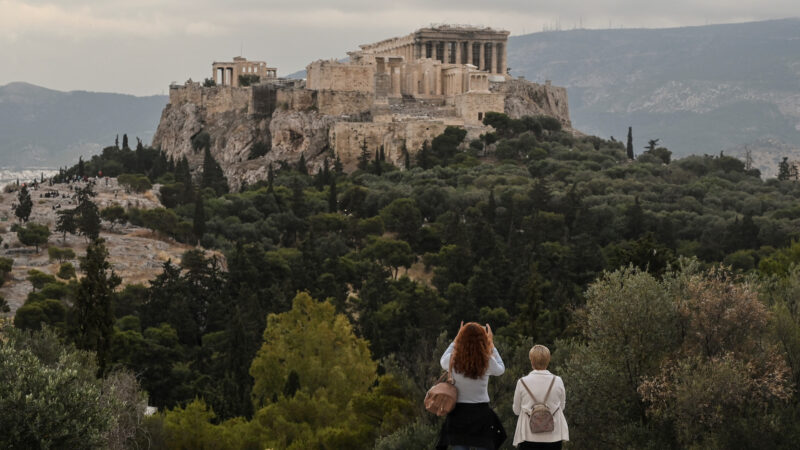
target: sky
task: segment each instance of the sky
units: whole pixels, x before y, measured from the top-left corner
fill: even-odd
[[[514,35],[557,29],[590,28],[658,28],[755,21],[800,16],[800,3],[796,0],[681,0],[659,1],[637,0],[461,0],[457,2],[433,0],[106,0],[0,0],[0,86],[17,80],[59,90],[82,90],[146,95],[165,94],[170,83],[211,77],[211,61],[229,61],[238,54],[277,67],[279,77],[300,70],[316,59],[341,58],[361,44],[407,34],[418,28],[440,23],[481,25],[509,31]]]

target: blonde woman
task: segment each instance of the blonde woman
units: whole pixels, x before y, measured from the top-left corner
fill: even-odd
[[[519,416],[512,444],[522,450],[543,449],[561,449],[563,441],[569,441],[569,432],[564,413],[566,402],[565,388],[562,379],[547,370],[550,360],[550,352],[548,348],[542,345],[536,345],[528,352],[533,371],[517,381],[513,404],[513,412]],[[533,433],[529,424],[529,416],[535,404],[528,390],[532,393],[538,402],[545,402],[553,416],[554,429],[550,432]]]

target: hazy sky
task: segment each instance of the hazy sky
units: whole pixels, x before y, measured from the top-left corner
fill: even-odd
[[[165,93],[170,81],[201,80],[211,75],[210,65],[213,60],[227,61],[241,52],[249,59],[266,61],[284,75],[304,68],[307,63],[322,58],[341,57],[361,44],[407,33],[432,23],[476,24],[509,30],[514,35],[540,31],[544,28],[600,28],[667,27],[750,21],[800,16],[799,0],[682,0],[660,1],[636,0],[470,0],[450,1],[428,0],[282,0],[44,0],[0,0],[0,85],[15,81],[24,81],[59,90],[90,90],[148,95]]]

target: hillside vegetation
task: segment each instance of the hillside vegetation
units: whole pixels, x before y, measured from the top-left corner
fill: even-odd
[[[551,370],[564,377],[569,405],[566,411],[573,447],[650,448],[792,448],[800,431],[797,424],[800,377],[800,310],[797,305],[800,220],[800,183],[763,179],[739,160],[725,155],[672,159],[670,151],[655,144],[632,161],[621,142],[566,134],[548,117],[512,119],[493,113],[485,119],[498,133],[465,143],[463,130],[449,128],[399,169],[382,161],[380,149],[364,148],[358,171],[346,175],[333,155],[323,171],[310,175],[302,161],[271,168],[268,181],[227,194],[223,177],[207,151],[203,174],[190,175],[185,161],[168,161],[154,149],[122,150],[112,147],[61,177],[97,171],[160,183],[164,210],[126,210],[128,221],[225,253],[227,264],[193,249],[145,286],[130,286],[111,295],[113,317],[107,353],[98,353],[99,367],[132,369],[160,414],[145,421],[132,441],[146,435],[155,448],[425,448],[433,444],[440,422],[422,409],[423,394],[440,371],[438,360],[462,320],[490,323],[508,371],[490,382],[491,401],[510,433],[517,422],[510,406],[517,378],[531,369],[526,355],[534,342],[548,345],[555,352]],[[47,321],[66,341],[81,344],[82,329],[71,318],[70,287],[53,280],[34,292],[28,302],[60,302],[67,311],[65,321]],[[22,321],[18,312],[16,326],[37,328],[38,321]]]

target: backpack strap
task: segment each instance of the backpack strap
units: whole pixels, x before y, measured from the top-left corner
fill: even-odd
[[[520,381],[523,385],[526,390],[532,399],[534,403],[534,404],[538,404],[538,402],[535,397],[522,378],[521,377]]]
[[[550,393],[556,377],[555,378],[555,374],[551,379],[549,386],[544,399],[541,403],[537,401],[535,396],[534,395],[528,387],[522,378],[520,380],[526,390],[529,394],[535,404],[546,404],[548,398]]]
[[[545,397],[543,403],[546,404],[548,398],[554,383],[556,377],[554,374],[553,376],[550,383]]]

